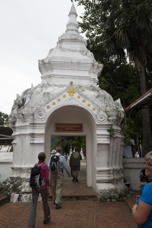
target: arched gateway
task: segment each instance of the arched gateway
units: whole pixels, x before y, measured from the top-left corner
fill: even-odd
[[[72,4],[65,33],[59,37],[56,48],[50,50],[48,56],[44,59],[39,61],[39,68],[42,80],[40,84],[25,91],[14,102],[10,118],[10,122],[14,132],[13,134],[15,138],[13,142],[14,153],[12,170],[14,178],[19,176],[28,178],[30,168],[37,159],[37,154],[41,151],[45,151],[48,157],[50,153],[51,143],[50,139],[52,135],[81,135],[86,136],[87,170],[87,186],[92,186],[99,195],[102,195],[103,190],[106,191],[116,190],[120,192],[124,190],[122,168],[121,131],[120,124],[123,118],[123,110],[119,100],[115,101],[108,93],[97,86],[97,73],[101,71],[102,65],[96,62],[92,54],[87,48],[84,40],[78,31],[77,14],[74,5]],[[25,180],[24,186],[28,187]]]

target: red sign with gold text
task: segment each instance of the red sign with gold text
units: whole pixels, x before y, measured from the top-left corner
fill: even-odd
[[[56,123],[55,126],[55,131],[58,132],[82,132],[83,130],[83,125],[80,123],[76,123],[78,124],[74,123],[73,124],[71,123]]]

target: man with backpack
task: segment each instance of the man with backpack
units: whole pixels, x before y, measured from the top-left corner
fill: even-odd
[[[78,183],[78,178],[80,171],[80,166],[82,158],[82,157],[77,147],[74,152],[71,154],[69,162],[71,170],[71,175],[73,178],[73,180],[72,181],[76,183]]]
[[[61,148],[57,148],[56,151],[56,153],[52,153],[51,156],[49,163],[50,174],[51,178],[50,183],[51,181],[52,198],[54,205],[55,203],[56,209],[58,209],[62,208],[61,203],[62,193],[63,183],[64,169],[69,177],[70,175],[70,173],[68,165],[66,160],[64,156],[62,155],[61,154]],[[54,152],[54,151],[55,150],[51,151]]]
[[[44,218],[43,223],[45,224],[49,224],[50,222],[50,209],[48,203],[48,197],[49,179],[49,168],[45,161],[46,156],[45,153],[42,152],[38,154],[38,163],[31,169],[30,184],[30,185],[32,189],[32,206],[30,212],[28,224],[29,228],[35,228],[36,218],[36,213],[37,205],[39,194],[41,194],[43,205]]]

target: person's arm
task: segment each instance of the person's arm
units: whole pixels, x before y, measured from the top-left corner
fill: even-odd
[[[150,204],[146,203],[143,201],[139,201],[139,204],[135,204],[132,209],[132,214],[134,219],[137,225],[138,224],[144,224],[147,220],[150,213],[152,209],[152,206]]]
[[[49,168],[49,185],[51,188],[51,170]]]
[[[70,171],[66,160],[62,155],[61,160],[61,161],[63,165],[63,167],[66,172],[68,176],[72,176],[70,175]]]
[[[80,156],[80,160],[82,160],[82,158],[81,154],[79,154]]]

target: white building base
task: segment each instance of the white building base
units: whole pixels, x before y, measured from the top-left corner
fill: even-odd
[[[124,175],[125,179],[130,186],[130,189],[133,190],[137,191],[140,190],[140,172],[142,168],[143,170],[144,164],[144,158],[127,158],[129,159],[124,159],[123,161],[124,171]]]

